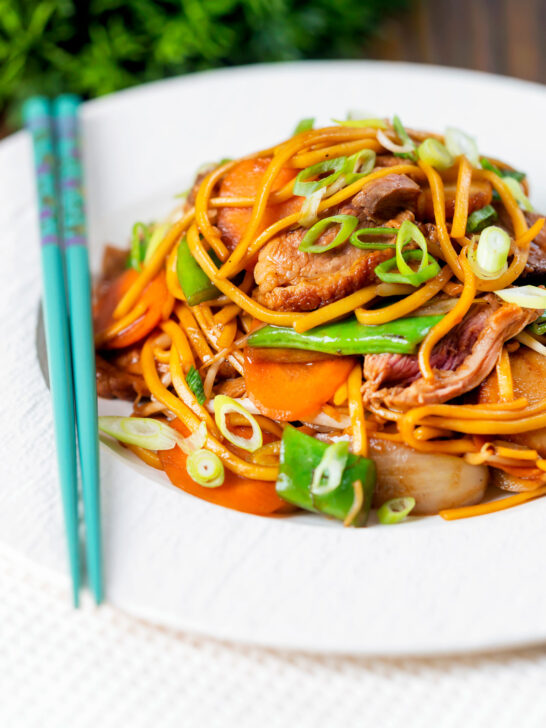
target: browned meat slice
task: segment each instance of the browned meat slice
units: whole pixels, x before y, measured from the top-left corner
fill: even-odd
[[[117,398],[131,401],[135,399],[135,396],[149,396],[149,392],[145,384],[143,377],[119,369],[102,357],[96,354],[96,373],[97,393],[100,398],[113,399]]]
[[[357,193],[351,202],[351,206],[370,219],[389,220],[398,212],[403,209],[414,210],[417,198],[420,192],[420,186],[407,176],[398,174],[389,174],[363,187],[361,191]]]
[[[378,354],[365,356],[363,397],[366,402],[377,405],[382,404],[395,409],[405,409],[416,406],[446,402],[478,386],[488,375],[494,367],[503,343],[518,333],[540,314],[535,310],[522,309],[514,304],[502,304],[493,296],[488,296],[485,304],[475,306],[460,324],[438,343],[432,352],[431,363],[435,371],[435,379],[429,382],[420,377],[417,357],[413,355]]]
[[[275,238],[261,250],[254,274],[258,288],[254,295],[257,300],[271,309],[289,311],[309,311],[339,299],[352,293],[375,280],[374,268],[384,260],[392,256],[392,250],[363,251],[348,243],[321,254],[305,253],[298,249],[305,231],[298,230]]]
[[[546,223],[530,245],[528,258],[526,266],[521,276],[542,276],[542,283],[546,274]],[[538,219],[545,216],[532,212],[527,212],[525,215],[529,226],[533,225]]]
[[[372,251],[360,250],[348,243],[320,254],[300,252],[299,245],[307,230],[300,228],[273,238],[260,252],[254,273],[258,289],[253,293],[259,302],[274,310],[303,311],[312,310],[342,298],[377,280],[374,273],[376,265],[393,256],[392,249]],[[404,175],[391,174],[368,185],[336,212],[358,216],[362,226],[375,226],[374,219],[388,220],[387,225],[397,229],[404,219],[414,219],[409,209],[419,193],[419,186]],[[327,245],[335,236],[340,228],[336,225],[329,228],[316,242],[320,245]],[[398,210],[404,210],[394,219],[390,219]],[[392,242],[389,238],[381,237],[382,242]]]
[[[122,273],[126,266],[129,253],[127,249],[121,249],[111,245],[106,245],[103,252],[101,275],[101,281],[110,281],[112,280]]]

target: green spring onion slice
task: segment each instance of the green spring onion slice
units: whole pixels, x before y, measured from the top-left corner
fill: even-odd
[[[486,205],[482,209],[476,210],[468,216],[466,229],[468,233],[478,233],[497,219],[498,215],[495,209],[492,205]]]
[[[327,187],[338,179],[345,169],[347,157],[336,157],[338,158],[329,159],[306,168],[299,172],[294,183],[293,190],[293,195],[307,197],[322,188]],[[329,172],[328,176],[315,180],[310,179]]]
[[[139,271],[144,260],[145,254],[150,238],[150,228],[152,227],[141,222],[136,222],[133,226],[131,236],[131,241],[129,262],[129,266]]]
[[[511,243],[510,236],[502,228],[495,226],[488,226],[481,232],[477,246],[474,244],[469,248],[468,255],[468,259],[470,266],[477,277],[483,280],[495,279],[502,275],[507,268],[507,261],[510,250]]]
[[[350,242],[351,244],[360,249],[378,249],[395,248],[395,243],[390,243],[368,242],[361,240],[361,236],[374,235],[387,235],[392,236],[398,231],[394,228],[384,227],[378,227],[374,228],[364,228],[356,231],[351,235]]]
[[[511,177],[520,182],[527,177],[525,173],[520,171],[514,170],[502,169],[498,167],[492,163],[486,158],[482,157],[480,160],[482,168],[493,172],[502,178]]]
[[[461,155],[465,155],[472,166],[480,168],[480,160],[478,148],[475,139],[460,129],[452,127],[447,127],[445,134],[445,144],[449,152],[453,157],[457,157]]]
[[[203,405],[206,400],[206,397],[204,392],[203,383],[200,374],[192,364],[186,376],[186,381],[190,389],[195,396],[199,404]]]
[[[494,291],[494,293],[506,302],[516,304],[523,308],[538,309],[546,309],[546,290],[537,286],[531,285],[515,287]]]
[[[420,145],[417,151],[419,158],[431,166],[439,170],[445,170],[454,165],[454,158],[443,144],[435,138],[426,138]]]
[[[404,520],[409,514],[415,506],[416,502],[414,498],[409,496],[392,499],[387,501],[378,509],[377,514],[379,522],[384,525],[397,524]]]
[[[171,449],[178,443],[180,435],[177,431],[161,421],[151,418],[124,417],[114,416],[100,416],[98,420],[99,430],[113,437],[121,442],[152,450],[166,450]]]
[[[440,270],[440,267],[435,259],[429,254],[424,254],[420,249],[401,253],[405,263],[408,261],[418,260],[422,262],[417,271],[414,271],[408,266],[411,272],[407,274],[388,272],[397,265],[397,258],[392,258],[382,262],[375,269],[375,273],[378,278],[384,282],[406,283],[415,287],[436,276]],[[423,260],[427,261],[424,267],[422,265]]]
[[[505,185],[510,189],[520,208],[529,212],[533,212],[534,208],[527,196],[525,194],[521,184],[515,178],[507,176],[503,178]]]
[[[146,248],[144,259],[144,264],[148,263],[155,251],[161,243],[170,225],[164,223],[155,226],[152,232],[148,242]]]
[[[313,129],[315,120],[314,116],[309,118],[304,118],[299,121],[294,130],[293,135],[294,136],[302,132],[307,131]]]
[[[310,490],[312,496],[323,496],[328,494],[335,490],[341,483],[343,472],[347,462],[349,450],[349,444],[345,441],[334,443],[328,447],[314,472]]]
[[[374,169],[376,158],[376,154],[373,150],[367,149],[363,149],[348,157],[346,163],[344,177],[347,185],[369,174]]]
[[[383,119],[375,118],[349,118],[346,120],[331,119],[337,124],[344,127],[365,128],[372,128],[383,129],[387,128],[387,124]]]
[[[186,461],[186,469],[191,478],[199,485],[210,488],[215,488],[221,486],[224,482],[225,475],[223,463],[217,455],[205,449],[199,449],[190,454]]]
[[[299,246],[299,251],[310,253],[322,253],[332,249],[345,242],[351,235],[358,223],[358,217],[351,215],[341,215],[331,216],[318,221],[305,234]],[[341,225],[340,229],[332,241],[327,245],[314,245],[315,242],[329,226],[337,223]]]
[[[263,436],[259,425],[255,418],[239,403],[235,400],[225,395],[216,395],[213,402],[216,423],[222,435],[231,443],[247,451],[253,452],[263,446]],[[227,422],[227,415],[231,413],[237,413],[244,416],[252,430],[252,434],[250,438],[239,436],[233,433],[228,429]]]
[[[535,334],[541,336],[546,334],[546,314],[542,314],[529,328]]]

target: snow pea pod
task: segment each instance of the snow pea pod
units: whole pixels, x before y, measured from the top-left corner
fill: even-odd
[[[304,333],[299,333],[288,327],[266,326],[251,334],[247,342],[249,347],[300,349],[340,355],[350,355],[384,353],[410,354],[415,352],[417,346],[425,337],[430,330],[442,317],[437,315],[404,318],[380,325],[361,325],[354,316],[338,322],[321,325]]]
[[[366,523],[371,505],[376,479],[375,463],[369,459],[349,453],[339,484],[335,489],[324,494],[311,495],[311,486],[314,472],[322,461],[324,454],[328,448],[326,444],[289,426],[283,432],[279,473],[276,485],[277,494],[284,500],[308,511],[319,512],[340,520],[345,520],[353,507],[355,496],[354,482],[360,481],[362,488],[362,504],[352,519],[351,525],[362,526]]]
[[[180,285],[184,293],[188,305],[193,306],[215,298],[221,293],[212,283],[193,257],[190,250],[185,236],[179,243],[177,258],[176,270]],[[212,251],[209,253],[217,266],[219,261]]]

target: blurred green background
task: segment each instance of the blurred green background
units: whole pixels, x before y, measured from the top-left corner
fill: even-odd
[[[309,58],[372,58],[437,63],[492,71],[543,82],[546,75],[546,54],[542,31],[546,26],[546,0],[90,0],[0,0],[0,136],[17,127],[20,102],[32,93],[54,94],[68,90],[90,98],[148,81],[218,66]]]

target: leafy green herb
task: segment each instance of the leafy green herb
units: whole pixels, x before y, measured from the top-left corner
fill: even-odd
[[[310,58],[358,57],[363,55],[365,42],[375,34],[380,20],[388,13],[408,7],[409,0],[282,0],[270,3],[263,0],[182,0],[94,0],[88,3],[74,0],[0,0],[0,110],[8,112],[10,126],[17,125],[20,102],[35,92],[51,96],[63,92],[74,92],[91,98],[149,81],[219,66]]]

